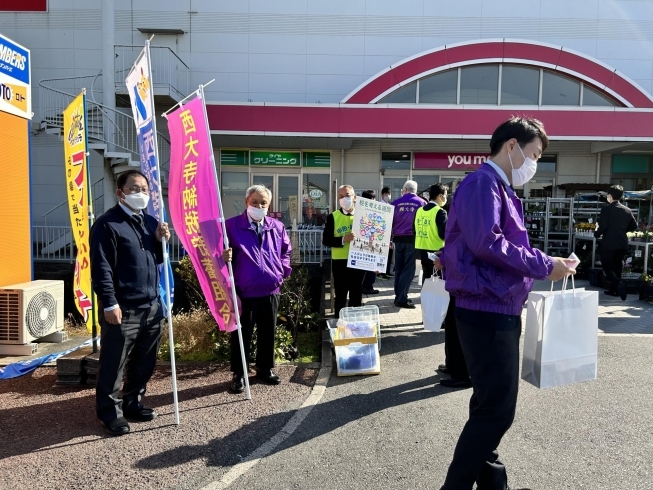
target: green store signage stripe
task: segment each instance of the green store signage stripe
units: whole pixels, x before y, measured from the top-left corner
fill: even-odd
[[[248,150],[220,150],[220,164],[230,166],[248,166]]]
[[[313,167],[330,168],[331,156],[330,152],[304,152],[304,167]]]

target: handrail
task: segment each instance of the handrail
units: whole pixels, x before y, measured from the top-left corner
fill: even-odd
[[[41,217],[44,219],[44,223],[47,227],[47,217],[52,213],[57,210],[62,206],[68,203],[67,199],[45,212]],[[92,184],[92,189],[95,189],[97,185],[103,183],[104,179],[105,178],[101,178]],[[93,203],[95,208],[95,201],[104,195],[103,191],[101,196],[93,195]],[[99,210],[94,209],[97,216]]]
[[[150,46],[150,50],[161,49],[167,50],[181,62],[184,66],[190,70],[190,67],[170,48],[166,46]],[[133,45],[117,44],[113,46],[115,47],[119,47],[136,48],[141,50],[143,49],[143,45]]]

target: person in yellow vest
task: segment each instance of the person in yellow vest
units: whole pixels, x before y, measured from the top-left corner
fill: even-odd
[[[429,192],[429,202],[424,206],[418,209],[416,213],[414,222],[416,254],[421,262],[422,266],[424,281],[433,275],[434,266],[433,261],[428,257],[428,253],[438,251],[444,247],[444,237],[447,219],[447,213],[443,208],[447,201],[448,187],[440,183],[430,185]]]
[[[339,209],[328,215],[323,233],[322,244],[331,248],[332,268],[335,297],[335,318],[339,317],[340,310],[347,305],[347,296],[349,296],[349,307],[362,306],[362,283],[366,271],[347,267],[350,244],[354,239],[352,231],[353,218],[356,196],[353,187],[349,185],[342,185],[338,190]]]

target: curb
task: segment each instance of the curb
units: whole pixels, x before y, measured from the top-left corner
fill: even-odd
[[[321,399],[325,391],[332,369],[332,357],[329,333],[323,330],[321,366],[314,386],[310,394],[298,410],[280,431],[270,439],[256,449],[239,463],[234,466],[219,479],[203,487],[202,490],[222,490],[227,488],[239,478],[252,468],[263,458],[269,454],[278,446],[293,434]]]

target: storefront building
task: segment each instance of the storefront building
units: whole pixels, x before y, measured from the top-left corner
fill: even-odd
[[[206,89],[210,125],[227,218],[243,210],[242,196],[249,185],[262,182],[273,190],[272,212],[287,225],[321,225],[335,204],[335,185],[350,184],[358,191],[390,187],[395,198],[407,178],[417,181],[421,192],[437,181],[454,187],[488,157],[490,135],[499,123],[516,113],[542,119],[551,139],[534,180],[517,192],[526,197],[564,197],[620,183],[628,190],[648,190],[653,184],[653,49],[647,35],[653,20],[652,2],[603,0],[537,2],[510,0],[457,2],[421,0],[241,1],[192,0],[190,7],[171,0],[92,0],[85,2],[49,0],[39,12],[0,12],[0,31],[10,34],[33,52],[32,76],[39,86],[32,125],[33,221],[53,220],[65,198],[63,152],[56,130],[64,93],[76,94],[84,86],[95,105],[88,124],[97,123],[98,141],[91,141],[91,179],[107,202],[113,198],[113,176],[138,160],[137,154],[116,165],[116,154],[132,153],[129,131],[119,115],[131,113],[125,103],[124,74],[147,39],[154,33],[153,78],[158,114],[200,85],[215,79]],[[156,125],[165,138],[166,121],[159,119]]]

